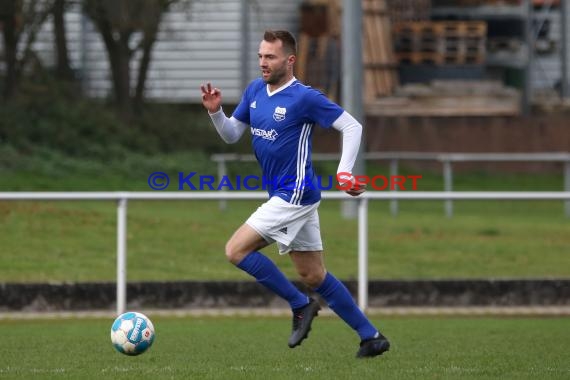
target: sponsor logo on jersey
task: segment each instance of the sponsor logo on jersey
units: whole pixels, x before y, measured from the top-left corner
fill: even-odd
[[[274,120],[279,122],[280,121],[284,120],[286,115],[286,108],[282,107],[276,107],[273,116]]]
[[[250,108],[256,109],[256,102],[255,100],[250,104]]]
[[[267,131],[263,129],[255,128],[251,127],[251,134],[254,136],[258,136],[264,139],[275,141],[278,136],[278,134],[275,129],[273,129],[269,131]]]

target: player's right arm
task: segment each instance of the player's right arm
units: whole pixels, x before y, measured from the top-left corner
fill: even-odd
[[[363,193],[366,187],[365,184],[359,183],[351,173],[357,157],[362,135],[362,125],[351,115],[345,111],[333,122],[332,127],[336,129],[342,133],[342,153],[337,172],[337,179],[340,185],[339,189],[343,190],[351,196],[357,196]]]
[[[217,88],[212,88],[211,83],[207,83],[206,85],[201,85],[202,97],[202,103],[207,110],[217,131],[221,137],[226,143],[231,144],[237,142],[243,134],[247,127],[247,124],[240,121],[233,117],[228,118],[223,111],[221,104],[222,100],[221,91]]]
[[[307,113],[307,117],[312,119],[320,125],[326,128],[330,126],[342,133],[342,150],[341,159],[337,171],[337,179],[339,183],[338,189],[344,191],[352,196],[357,196],[361,194],[365,191],[365,185],[358,182],[352,174],[353,167],[357,157],[360,145],[363,127],[354,117],[324,96],[320,91],[311,90],[306,92],[305,102]]]

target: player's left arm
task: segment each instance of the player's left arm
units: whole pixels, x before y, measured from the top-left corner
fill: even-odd
[[[351,115],[345,111],[332,123],[332,127],[342,133],[342,151],[337,173],[337,179],[339,182],[342,190],[353,196],[357,196],[365,191],[365,185],[357,182],[352,175],[352,171],[357,157],[361,141],[362,131],[362,125]]]

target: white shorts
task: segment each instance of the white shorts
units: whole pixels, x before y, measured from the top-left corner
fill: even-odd
[[[317,210],[320,202],[309,205],[294,205],[289,203],[278,197],[274,196],[258,208],[248,219],[246,223],[255,230],[269,243],[277,242],[280,254],[285,254],[291,251],[322,251],[323,247],[321,238],[319,218]]]

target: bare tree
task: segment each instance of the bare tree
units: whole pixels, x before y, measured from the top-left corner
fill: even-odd
[[[5,99],[9,99],[14,95],[23,72],[33,55],[32,46],[41,27],[51,13],[54,5],[54,0],[38,1],[8,0],[0,1],[0,21],[3,25],[2,29],[3,33],[5,62],[6,62],[6,77],[4,83],[3,95]],[[22,38],[24,38],[22,54],[18,54],[18,46]]]
[[[67,44],[65,21],[64,17],[66,6],[68,2],[67,0],[55,0],[53,8],[53,14],[54,36],[56,55],[56,74],[60,79],[69,80],[73,79],[73,72],[71,68]]]
[[[95,24],[103,40],[108,54],[116,103],[122,115],[128,117],[132,114],[133,110],[142,105],[144,98],[144,91],[148,70],[151,60],[152,48],[156,39],[162,15],[177,0],[84,0],[84,11]],[[135,87],[131,89],[131,62],[137,51],[141,51],[138,74]],[[135,37],[141,37],[137,43]]]
[[[4,54],[6,65],[6,75],[4,83],[3,96],[6,99],[12,96],[15,90],[15,79],[17,44],[17,9],[21,7],[21,3],[17,5],[15,1],[1,2],[0,9],[0,19],[2,23],[2,27],[4,44]]]

